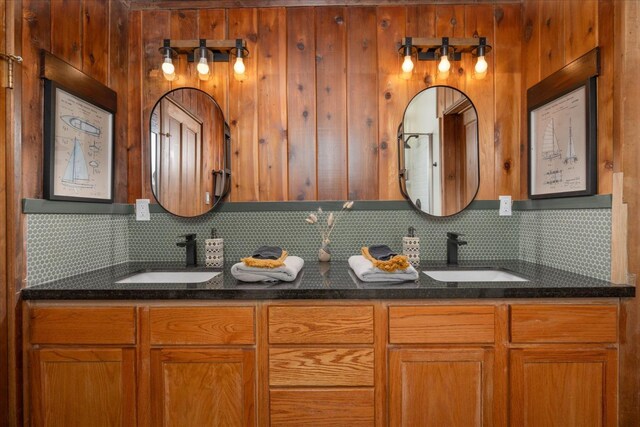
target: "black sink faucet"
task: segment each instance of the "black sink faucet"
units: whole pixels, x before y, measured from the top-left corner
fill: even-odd
[[[458,265],[458,246],[465,245],[468,243],[466,241],[458,240],[459,237],[464,235],[460,233],[447,232],[447,265]]]
[[[186,266],[188,267],[197,266],[197,255],[196,234],[187,234],[178,237],[184,237],[186,241],[181,241],[177,242],[177,247],[186,247]]]

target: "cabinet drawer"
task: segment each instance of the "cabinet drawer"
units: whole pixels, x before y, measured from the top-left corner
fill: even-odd
[[[270,390],[270,417],[272,426],[299,426],[303,425],[324,426],[374,426],[374,392],[373,388],[367,389],[348,388],[344,389],[309,390],[302,389],[294,390]]]
[[[273,386],[374,386],[374,349],[350,348],[309,348],[305,349],[295,348],[272,348],[269,352],[269,383]]]
[[[269,311],[269,343],[274,344],[335,344],[358,343],[368,344],[373,342],[373,323],[374,311],[372,306],[311,306],[299,307],[270,306]]]
[[[164,307],[151,307],[150,312],[150,333],[152,345],[167,344],[200,344],[204,345],[213,344],[255,344],[255,307],[190,307],[186,308]]]
[[[613,305],[514,305],[510,306],[511,331],[511,341],[517,343],[536,343],[553,342],[560,343],[564,342],[587,343],[613,343],[617,341],[617,307]]]
[[[135,312],[133,307],[34,307],[30,309],[30,344],[136,344]]]
[[[425,343],[494,343],[494,306],[395,306],[389,308],[389,331],[390,343],[394,344]]]

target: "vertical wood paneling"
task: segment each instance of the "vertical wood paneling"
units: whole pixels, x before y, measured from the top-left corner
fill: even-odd
[[[129,63],[127,100],[129,129],[127,149],[128,156],[127,175],[127,181],[128,203],[134,203],[136,198],[141,198],[144,189],[142,176],[144,172],[142,165],[142,147],[141,143],[143,130],[142,119],[142,87],[147,85],[146,78],[142,78],[142,60],[143,56],[141,18],[143,13],[139,11],[132,11],[129,15],[129,36],[128,49]]]
[[[523,5],[522,69],[522,96],[523,104],[521,110],[521,140],[524,147],[520,153],[521,166],[520,171],[520,198],[525,200],[528,196],[528,115],[526,105],[526,95],[527,89],[540,81],[540,59],[539,55],[540,49],[540,32],[539,17],[540,3],[527,1]]]
[[[614,81],[619,78],[614,71],[615,44],[614,39],[614,11],[613,0],[603,0],[598,2],[598,43],[601,47],[601,65],[600,76],[598,77],[597,100],[598,121],[597,126],[598,194],[608,194],[612,192],[613,184],[613,176],[614,168],[618,171],[622,170],[622,149],[620,140],[614,139],[614,113],[613,109]]]
[[[399,59],[398,50],[400,46],[400,40],[406,35],[406,7],[379,7],[377,11],[378,86],[378,93],[379,140],[380,146],[378,159],[379,163],[379,185],[378,200],[399,200],[403,199],[399,189],[398,166],[397,131],[405,109],[409,101],[407,85],[398,71]]]
[[[84,0],[82,43],[82,71],[86,74],[106,85],[108,76],[109,66],[109,16],[110,0]],[[67,20],[66,25],[71,25]]]
[[[27,125],[22,126],[22,197],[42,198],[42,182],[43,148],[42,143],[43,121],[43,102],[39,70],[40,64],[40,49],[50,50],[50,36],[51,32],[50,3],[37,0],[23,0],[23,28],[22,51],[23,63],[16,68],[22,71],[22,122]]]
[[[518,196],[520,190],[519,180],[520,176],[520,146],[517,142],[520,137],[520,116],[519,112],[521,107],[521,46],[520,42],[521,28],[521,11],[519,5],[499,5],[494,8],[495,26],[495,47],[494,54],[496,83],[495,88],[495,126],[494,130],[496,155],[495,162],[495,196],[502,195]]]
[[[539,54],[540,72],[540,78],[543,79],[559,69],[565,64],[564,57],[564,27],[563,29],[564,16],[563,1],[557,0],[547,0],[540,3],[539,19],[540,35],[540,50]]]
[[[122,2],[111,2],[109,22],[111,38],[110,37],[109,86],[118,93],[117,100],[117,110],[115,124],[115,148],[114,159],[115,163],[114,182],[114,201],[118,203],[127,203],[127,163],[128,109],[128,49],[122,48],[128,44],[128,10]]]
[[[375,200],[378,196],[378,135],[377,85],[376,8],[357,7],[347,9],[349,30],[347,36],[347,56],[351,59],[347,61],[347,87],[348,143],[348,198],[355,200]]]
[[[64,60],[76,68],[82,69],[82,25],[78,24],[70,26],[69,21],[77,23],[82,23],[82,13],[83,5],[82,1],[76,0],[60,0],[51,2],[51,52],[58,57]]]
[[[160,57],[158,50],[166,36],[166,32],[170,25],[170,13],[166,11],[150,11],[144,14],[141,21],[143,54],[142,59],[142,74],[146,83],[143,88],[142,95],[142,120],[141,124],[142,132],[141,166],[140,170],[142,183],[142,197],[154,200],[151,190],[150,179],[149,148],[150,143],[149,136],[149,127],[151,111],[158,99],[170,89],[170,83],[164,79],[160,70]]]
[[[461,37],[464,35],[465,21],[464,5],[438,5],[436,9],[436,37]],[[442,84],[451,86],[459,89],[464,92],[465,90],[464,65],[462,61],[451,61],[451,67],[449,73],[448,78],[444,79],[436,75],[436,84]]]
[[[485,79],[475,79],[473,75],[475,64],[475,58],[467,58],[466,93],[473,103],[476,109],[478,117],[478,149],[480,173],[479,189],[476,198],[483,200],[496,198],[494,185],[495,179],[494,113],[495,55],[490,53],[485,56],[488,66],[488,71]],[[465,37],[476,37],[481,36],[486,37],[489,44],[493,45],[495,41],[493,19],[493,5],[466,5],[465,10]]]
[[[313,8],[291,8],[286,11],[287,19],[287,110],[288,132],[288,200],[317,200],[316,157],[316,103],[315,56],[315,14]]]
[[[229,37],[245,39],[252,59],[245,61],[246,71],[246,79],[240,82],[233,78],[229,78],[229,121],[232,137],[232,186],[230,198],[233,201],[258,201],[258,164],[259,166],[257,139],[258,116],[257,111],[257,54],[256,50],[257,34],[257,11],[253,9],[230,9],[228,13],[228,19]]]
[[[200,82],[200,88],[211,95],[216,101],[221,108],[226,120],[228,117],[228,99],[229,93],[228,88],[229,84],[230,68],[235,60],[233,57],[230,63],[218,62],[210,64],[210,75],[209,80]],[[199,38],[212,39],[227,39],[227,34],[226,15],[224,9],[204,9],[199,11],[198,23],[199,31]]]
[[[348,180],[347,165],[347,127],[346,94],[346,34],[345,9],[337,7],[316,8],[316,85],[317,107],[317,192],[319,200],[336,200],[347,199],[347,184]]]
[[[198,38],[198,13],[194,10],[173,10],[170,16],[170,27],[169,38],[177,40],[192,40]],[[179,55],[178,61],[176,65],[176,73],[178,78],[171,83],[171,88],[174,89],[180,87],[199,87],[199,78],[196,69],[197,60],[188,64],[186,55]]]
[[[598,0],[586,0],[576,1],[564,1],[564,26],[565,52],[564,59],[565,63],[569,63],[593,49],[597,45],[597,41],[598,30],[597,26],[598,20]],[[603,15],[599,15],[601,19],[609,19]],[[611,15],[610,19],[613,20],[613,10],[611,10]]]
[[[432,5],[421,5],[419,6],[408,6],[406,14],[406,36],[415,37],[436,37],[436,30],[435,26],[436,16],[436,6]],[[413,59],[414,65],[413,77],[407,82],[409,100],[420,91],[430,86],[435,83],[436,61],[417,61],[414,55]],[[400,67],[400,61],[397,66]]]
[[[284,8],[258,9],[258,36],[260,45],[257,51],[256,59],[258,70],[258,135],[259,165],[259,196],[261,200],[281,201],[287,199],[287,123],[286,104],[287,100],[286,75],[286,13]]]

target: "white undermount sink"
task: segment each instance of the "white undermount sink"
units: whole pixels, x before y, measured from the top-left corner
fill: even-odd
[[[423,271],[424,274],[438,281],[447,282],[524,282],[529,280],[500,269],[486,269],[470,270],[462,269],[460,270],[441,270]]]
[[[218,275],[222,273],[218,272],[202,271],[149,271],[139,273],[118,281],[115,283],[201,283],[206,282]]]

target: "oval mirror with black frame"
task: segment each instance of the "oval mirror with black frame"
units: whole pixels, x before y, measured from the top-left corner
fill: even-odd
[[[401,193],[416,208],[424,213],[434,216],[448,216],[456,214],[463,210],[474,200],[479,187],[479,164],[478,119],[476,109],[468,97],[457,89],[446,86],[432,86],[418,93],[408,104],[398,131],[399,176]]]
[[[230,189],[230,132],[221,109],[214,99],[206,92],[193,88],[178,88],[167,93],[156,103],[152,111],[150,121],[150,159],[151,187],[156,200],[167,211],[180,217],[190,217],[202,215],[208,212],[226,197]]]

